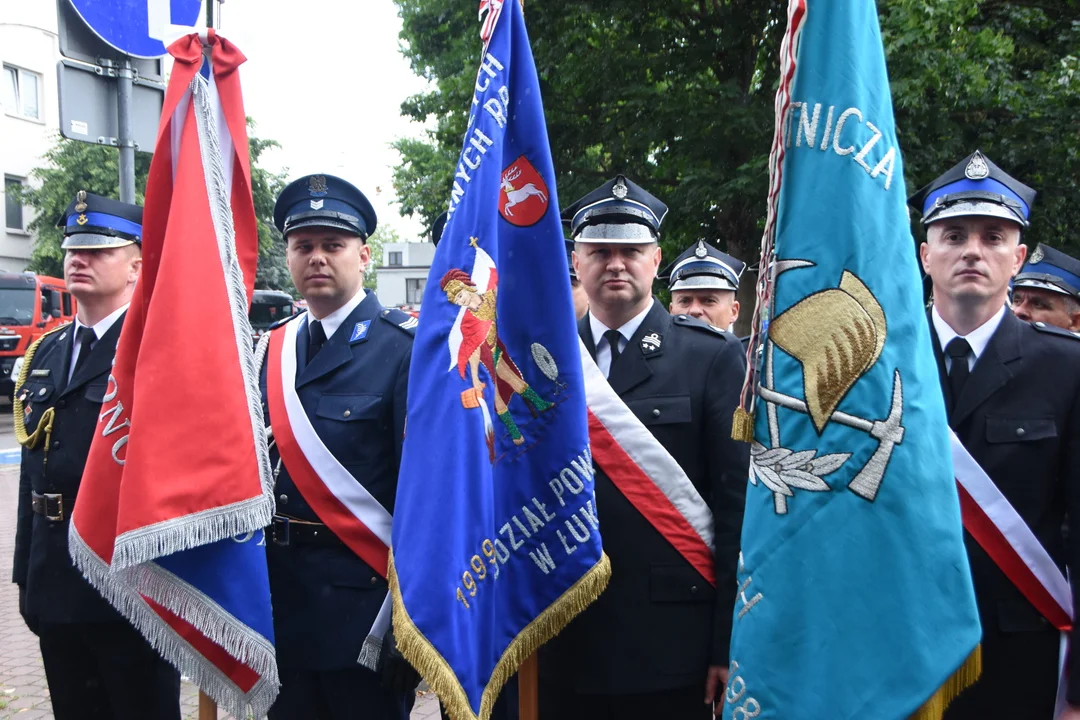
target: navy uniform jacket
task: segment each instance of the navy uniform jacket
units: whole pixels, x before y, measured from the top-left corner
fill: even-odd
[[[309,337],[305,319],[297,334],[297,394],[317,434],[336,458],[388,511],[393,512],[405,422],[407,385],[413,330],[400,327],[412,318],[401,311],[383,308],[370,290],[308,366],[305,362]],[[329,547],[295,544],[283,548],[268,538],[267,545],[278,664],[292,669],[319,670],[355,668],[363,643],[389,589],[386,580],[344,545]],[[278,514],[313,522],[322,522],[302,497],[282,463],[275,487]],[[365,338],[349,342],[357,322],[371,321]],[[266,362],[260,378],[266,424],[270,424],[266,401]],[[278,468],[279,458],[276,448],[271,448],[271,467]]]
[[[604,549],[613,564],[609,588],[541,652],[542,684],[555,681],[568,691],[581,693],[626,694],[698,686],[703,690],[708,665],[727,665],[736,587],[736,572],[749,462],[749,445],[731,440],[731,425],[744,375],[743,345],[735,337],[688,316],[671,316],[657,301],[610,370],[609,384],[675,459],[714,512],[717,586],[715,590],[619,492],[598,465],[595,473],[597,504]],[[590,353],[596,354],[588,316],[579,322],[579,333]],[[655,332],[661,339],[659,350],[643,349],[642,339]]]
[[[1072,533],[1068,546],[1061,530],[1067,513],[1075,518],[1080,511],[1080,340],[1066,331],[1025,323],[1008,310],[973,368],[954,410],[951,424],[966,448],[1006,497],[1059,566],[1071,565],[1075,583],[1080,555],[1080,533]],[[946,714],[947,720],[1052,716],[1058,673],[1059,634],[1021,594],[970,535],[965,535],[983,631],[983,671],[979,682],[955,701]],[[1072,662],[1068,697],[1073,704],[1080,704],[1080,663]],[[944,390],[950,391],[937,333],[930,330]],[[1074,630],[1072,640],[1074,649],[1080,637]]]
[[[46,453],[43,439],[34,450],[23,448],[19,489],[19,502],[13,581],[27,589],[27,611],[43,622],[57,623],[123,621],[121,617],[84,578],[73,565],[68,550],[68,532],[71,514],[97,423],[123,321],[122,315],[94,345],[86,364],[67,382],[74,339],[74,325],[68,325],[42,338],[32,360],[25,384],[17,394],[32,411],[26,418],[27,431],[33,433],[43,412],[50,407],[56,408],[50,447]],[[54,522],[32,512],[31,490],[38,493],[63,494],[64,522]]]

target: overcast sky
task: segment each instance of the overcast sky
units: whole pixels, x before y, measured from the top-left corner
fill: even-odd
[[[392,0],[227,0],[221,6],[220,33],[236,44],[249,60],[240,70],[246,111],[257,123],[256,135],[280,141],[282,148],[264,155],[264,166],[275,171],[287,168],[288,178],[319,172],[340,176],[358,186],[374,205],[379,223],[393,226],[404,240],[416,240],[427,232],[417,221],[400,217],[392,183],[392,170],[401,160],[389,144],[401,136],[419,136],[422,128],[400,116],[401,101],[425,89],[426,82],[414,74],[398,48],[401,23]]]

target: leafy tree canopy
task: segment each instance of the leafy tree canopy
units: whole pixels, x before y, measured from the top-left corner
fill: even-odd
[[[36,237],[28,269],[41,274],[63,277],[62,233],[55,225],[79,189],[107,197],[118,198],[118,149],[59,138],[44,156],[45,164],[29,173],[34,180],[22,190],[24,201],[35,209],[35,218],[28,228]],[[259,242],[259,255],[255,287],[262,289],[279,289],[296,294],[285,263],[283,239],[273,223],[273,207],[278,194],[285,184],[285,174],[274,174],[259,165],[260,159],[266,151],[280,146],[275,140],[261,139],[251,134],[249,138],[254,202],[258,224]],[[151,155],[146,153],[136,153],[136,202],[142,205]],[[249,130],[254,130],[255,123],[248,118]]]
[[[540,0],[526,3],[526,18],[539,74],[561,202],[565,205],[621,171],[668,203],[662,246],[668,260],[699,237],[756,264],[764,216],[780,38],[786,26],[785,3],[748,0]],[[878,0],[908,189],[919,188],[977,148],[1041,193],[1026,239],[1080,252],[1080,85],[1080,0]],[[407,99],[401,113],[433,127],[424,138],[397,141],[404,162],[395,170],[395,185],[404,212],[430,223],[446,206],[465,127],[480,50],[475,3],[447,3],[440,0],[396,0],[403,23],[400,48],[417,73],[431,82],[434,89]],[[753,272],[743,276],[741,330],[748,326],[753,300]]]

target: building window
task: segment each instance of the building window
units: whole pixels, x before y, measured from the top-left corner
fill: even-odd
[[[41,120],[41,110],[39,100],[41,84],[41,76],[36,73],[12,66],[4,65],[4,105],[6,114],[36,120]]]
[[[422,298],[426,282],[426,278],[416,278],[414,279],[406,279],[406,304],[411,305],[420,305],[422,302]]]
[[[5,176],[4,188],[5,192],[5,207],[6,227],[13,230],[24,231],[25,229],[23,207],[22,201],[19,195],[23,183],[21,179],[9,176]]]
[[[398,251],[396,252],[389,252],[388,266],[402,266],[402,252]]]

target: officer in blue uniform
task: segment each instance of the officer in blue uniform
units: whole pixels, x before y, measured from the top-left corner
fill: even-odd
[[[179,720],[179,675],[87,581],[73,564],[67,548],[70,518],[96,426],[123,321],[141,265],[142,208],[80,191],[62,216],[65,283],[78,303],[76,322],[60,326],[38,340],[27,352],[14,392],[16,436],[24,447],[21,466],[13,581],[19,585],[19,609],[28,627],[38,635],[54,713],[56,719],[139,720],[148,717]]]
[[[574,268],[590,299],[589,311],[579,323],[579,336],[618,396],[677,461],[713,514],[715,538],[715,589],[633,505],[598,466],[595,475],[597,510],[603,519],[603,546],[612,563],[612,578],[605,592],[540,651],[540,717],[567,720],[604,718],[681,720],[713,717],[709,701],[721,701],[727,676],[728,650],[736,589],[735,577],[749,457],[748,445],[731,440],[731,424],[745,371],[741,345],[733,336],[686,314],[672,316],[651,294],[660,261],[659,229],[667,209],[663,203],[625,177],[618,176],[565,209],[574,242]]]
[[[700,240],[687,249],[672,263],[662,271],[658,279],[668,281],[671,294],[670,312],[674,315],[687,314],[723,330],[730,331],[739,314],[739,304],[736,298],[740,279],[745,267],[745,263]]]
[[[1009,282],[1021,269],[1027,252],[1019,237],[1027,227],[1036,192],[1009,175],[978,150],[910,198],[926,229],[927,241],[920,246],[922,262],[933,283],[931,332],[950,424],[963,444],[1028,526],[1035,537],[1061,568],[1080,568],[1080,533],[1063,534],[1063,521],[1080,513],[1080,337],[1043,322],[1023,322],[1008,306]],[[954,701],[944,715],[947,720],[1053,717],[1057,689],[1060,635],[972,537],[965,535],[982,627],[982,673],[980,679]],[[1080,663],[1072,662],[1068,669],[1065,718],[1080,719]],[[1080,639],[1074,624],[1072,648]]]
[[[1031,322],[1043,322],[1075,332],[1080,331],[1080,261],[1054,248],[1039,244],[1028,258],[1013,284],[1012,309],[1019,319]]]
[[[326,174],[300,178],[284,188],[275,205],[274,221],[286,238],[288,265],[293,281],[308,304],[308,315],[298,320],[296,392],[319,438],[339,462],[388,512],[393,512],[405,425],[406,391],[415,319],[398,310],[382,308],[376,296],[362,287],[363,273],[371,259],[366,240],[376,228],[376,214],[365,196],[348,182]],[[271,720],[310,720],[364,717],[373,720],[404,720],[412,707],[417,677],[388,642],[383,645],[383,677],[357,663],[362,647],[388,592],[387,580],[347,547],[323,522],[293,482],[275,447],[271,452],[277,512],[266,536],[281,692],[269,715]],[[260,378],[266,399],[266,364]]]

